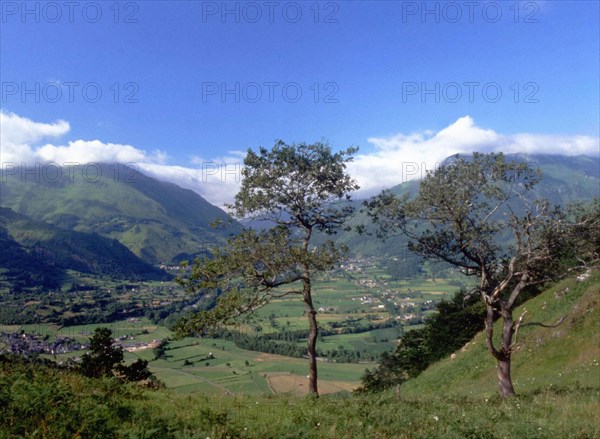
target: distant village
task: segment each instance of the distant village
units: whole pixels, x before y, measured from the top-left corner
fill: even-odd
[[[385,280],[380,280],[372,278],[359,278],[354,280],[357,286],[364,290],[364,294],[352,298],[353,301],[357,301],[369,311],[374,312],[382,312],[387,311],[396,320],[400,321],[405,324],[417,324],[422,323],[426,312],[435,309],[435,302],[432,300],[418,301],[421,293],[408,288],[406,293],[402,293],[389,288],[389,283]],[[340,265],[340,269],[347,273],[364,273],[366,269],[376,264],[376,258],[370,257],[356,257],[347,260],[344,264]],[[337,311],[336,307],[322,306],[318,312],[332,313]]]
[[[77,341],[67,337],[59,337],[51,341],[48,336],[41,336],[25,333],[12,333],[0,332],[0,353],[9,353],[27,356],[31,355],[44,354],[57,355],[87,349],[88,345]]]
[[[42,354],[55,355],[64,354],[79,351],[86,351],[90,345],[81,342],[69,337],[62,336],[58,336],[52,340],[49,335],[42,336],[23,332],[16,332],[12,333],[0,332],[0,353],[9,353],[26,356],[38,355]],[[161,344],[161,340],[155,340],[148,342],[135,341],[134,337],[124,335],[114,339],[114,346],[120,346],[125,352],[134,352],[139,350],[156,348]],[[75,356],[74,361],[78,361]]]

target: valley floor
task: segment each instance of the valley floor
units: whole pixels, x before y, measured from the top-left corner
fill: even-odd
[[[513,377],[518,396],[502,401],[497,395],[494,363],[485,348],[481,333],[454,355],[431,366],[419,376],[401,386],[398,395],[395,389],[375,394],[326,393],[330,385],[349,391],[367,364],[319,363],[323,396],[317,399],[303,395],[306,360],[247,351],[235,347],[233,341],[186,339],[170,342],[164,356],[151,362],[152,369],[170,388],[153,390],[117,383],[114,379],[92,380],[70,372],[0,358],[0,438],[26,437],[59,438],[83,437],[92,438],[387,438],[600,438],[600,310],[599,301],[600,271],[596,270],[586,280],[568,279],[550,288],[521,306],[516,315],[527,308],[531,321],[549,322],[564,321],[560,326],[548,328],[533,326],[524,327],[520,334],[513,363]],[[165,328],[137,327],[139,341],[147,341],[169,335]],[[155,358],[152,348],[129,353],[130,358]],[[124,328],[115,328],[117,336],[126,336]]]

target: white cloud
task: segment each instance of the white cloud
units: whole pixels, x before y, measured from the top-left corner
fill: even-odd
[[[50,144],[46,144],[36,149],[36,153],[40,160],[46,162],[64,163],[71,162],[81,163],[98,162],[120,162],[122,163],[144,161],[149,158],[145,152],[130,145],[108,143],[104,143],[99,140],[93,140],[89,141],[81,140],[69,141],[66,146],[57,146]]]
[[[10,112],[0,111],[0,162],[3,168],[15,165],[52,162],[61,166],[71,166],[75,163],[82,164],[101,162],[135,163],[144,172],[159,179],[172,182],[182,187],[193,190],[215,205],[221,206],[232,200],[239,187],[241,176],[241,168],[245,153],[240,151],[229,151],[226,156],[209,159],[194,157],[190,161],[196,167],[187,167],[168,165],[170,157],[165,151],[156,150],[150,154],[131,145],[110,143],[105,143],[100,140],[77,140],[69,141],[65,144],[41,143],[64,135],[70,131],[70,123],[60,120],[53,123],[38,123]]]
[[[0,110],[0,157],[2,162],[30,161],[35,159],[35,154],[31,145],[47,137],[59,137],[65,134],[70,130],[70,126],[68,122],[61,120],[51,123],[39,123],[19,116],[13,113],[7,112]]]
[[[184,188],[193,190],[198,193],[211,203],[223,208],[225,203],[231,202],[239,189],[241,181],[241,170],[243,159],[241,160],[230,161],[216,160],[197,163],[200,167],[196,168],[150,163],[138,163],[142,171],[149,175],[159,179],[174,183]]]
[[[177,166],[168,164],[171,157],[164,151],[147,152],[131,145],[108,143],[97,140],[72,140],[62,144],[48,143],[52,139],[66,135],[70,129],[69,123],[61,120],[51,123],[39,123],[12,113],[0,111],[0,161],[3,167],[8,163],[54,162],[60,165],[65,163],[120,162],[135,162],[143,172],[159,179],[172,182],[182,187],[193,190],[215,205],[221,206],[232,200],[240,185],[242,164],[245,156],[244,151],[229,151],[224,155],[212,158],[190,157],[190,166]],[[365,197],[405,181],[424,176],[427,170],[432,170],[448,156],[458,153],[485,152],[534,153],[599,156],[599,138],[581,135],[567,136],[524,133],[505,135],[477,126],[471,117],[465,116],[437,132],[429,130],[408,134],[401,133],[388,137],[375,137],[367,139],[375,148],[375,152],[357,155],[348,168],[351,175],[358,180],[361,189],[355,197]]]
[[[479,127],[470,116],[465,116],[437,132],[427,131],[408,134],[398,134],[388,137],[374,137],[367,140],[375,146],[375,152],[357,155],[353,163],[349,164],[349,171],[358,181],[361,188],[358,194],[360,197],[369,196],[381,190],[415,178],[421,178],[426,175],[427,170],[433,170],[447,157],[458,153],[463,154],[475,152],[534,153],[569,155],[583,155],[598,156],[600,152],[599,139],[594,137],[578,135],[569,136],[522,133],[511,135],[503,135],[492,130]]]
[[[46,137],[56,137],[64,135],[70,130],[70,126],[68,122],[61,120],[51,123],[43,123],[35,122],[12,113],[2,110],[0,113],[0,122],[2,129],[0,133],[0,137],[3,143],[21,144],[34,143]]]
[[[225,203],[231,203],[241,184],[241,170],[246,153],[242,151],[228,151],[226,155],[218,156],[211,158],[204,158],[192,155],[189,162],[196,167],[188,167],[168,165],[163,162],[159,163],[153,162],[140,163],[140,168],[152,177],[172,182],[184,188],[193,190],[201,195],[211,203],[223,208]]]

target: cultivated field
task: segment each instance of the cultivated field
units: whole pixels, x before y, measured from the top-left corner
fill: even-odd
[[[458,279],[425,279],[409,281],[394,281],[371,259],[353,261],[350,269],[340,270],[314,282],[314,296],[321,333],[316,347],[323,357],[319,360],[319,381],[321,394],[352,390],[358,386],[366,368],[374,368],[380,354],[394,349],[399,337],[404,331],[419,327],[424,317],[433,311],[435,302],[449,296],[458,289]],[[92,324],[64,327],[52,324],[0,325],[0,332],[10,333],[22,331],[48,338],[67,337],[85,345],[94,330],[99,326],[109,327],[126,351],[126,361],[133,361],[138,358],[148,360],[150,369],[168,387],[184,394],[197,391],[225,394],[262,394],[281,393],[300,395],[307,393],[308,364],[306,359],[246,350],[236,346],[235,339],[188,338],[174,341],[172,332],[160,324],[154,324],[144,317],[122,320],[106,324]],[[298,297],[289,296],[259,309],[247,322],[228,328],[241,335],[257,336],[281,333],[289,335],[282,343],[294,344],[301,348],[306,346],[305,332],[308,328],[304,304]],[[140,294],[140,300],[146,304],[156,300],[146,295],[150,288],[136,288],[132,285],[125,293],[127,301],[135,300],[135,293]],[[84,351],[77,351],[44,356],[62,361],[81,356]],[[155,349],[161,340],[164,344],[164,355],[159,355]],[[169,288],[161,284],[161,300],[169,300],[164,294]]]

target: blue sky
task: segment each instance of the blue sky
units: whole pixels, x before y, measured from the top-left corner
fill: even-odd
[[[515,151],[594,154],[599,150],[600,1],[451,2],[349,1],[327,2],[209,2],[199,1],[75,2],[71,10],[61,2],[5,2],[1,3],[2,162],[37,159],[58,160],[74,152],[78,160],[125,159],[142,163],[147,171],[194,189],[218,205],[229,198],[237,182],[211,186],[196,174],[204,161],[239,161],[247,147],[271,146],[277,138],[292,142],[328,139],[336,149],[358,144],[361,155],[354,169],[363,187],[372,192],[394,182],[393,168],[383,168],[375,178],[372,168],[407,161],[437,161],[451,153],[482,149]]]

